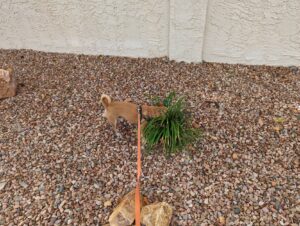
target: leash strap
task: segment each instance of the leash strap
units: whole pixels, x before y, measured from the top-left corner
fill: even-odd
[[[140,213],[141,209],[140,198],[140,185],[141,167],[141,120],[142,110],[141,106],[138,106],[138,134],[137,155],[137,178],[136,182],[135,199],[135,224],[136,226],[140,226],[141,225],[140,220]]]

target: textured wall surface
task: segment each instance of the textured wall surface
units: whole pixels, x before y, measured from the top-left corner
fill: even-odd
[[[170,23],[169,46],[169,57],[172,59],[185,61],[190,62],[194,61],[198,62],[202,62],[202,53],[206,14],[207,4],[208,0],[189,0],[185,1],[179,0],[170,0]]]
[[[10,0],[8,1],[0,0],[0,48],[30,48],[38,50],[62,52],[70,52],[92,54],[122,55],[139,57],[166,56],[168,51],[168,0],[91,0],[87,1],[77,0]]]
[[[300,0],[209,0],[207,23],[204,44],[203,60],[232,63],[260,64],[281,65],[300,65]]]
[[[300,65],[300,0],[159,0],[91,0],[87,1],[75,0],[0,0],[0,48],[13,49],[23,48],[54,52],[63,52],[112,55],[139,57],[155,57],[168,56],[172,59],[190,62],[199,62],[203,60],[213,62],[282,65]]]

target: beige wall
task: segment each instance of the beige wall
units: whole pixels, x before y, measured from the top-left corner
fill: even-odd
[[[170,0],[170,15],[169,52],[169,57],[176,60],[181,61],[194,62],[201,62],[202,60],[203,45],[205,26],[207,6],[208,0],[190,0],[186,1],[182,0]]]
[[[197,62],[204,61],[234,63],[282,65],[300,65],[300,0],[294,0],[155,0],[91,0],[87,1],[77,0],[29,0],[23,1],[12,0],[10,1],[0,1],[0,48],[24,48],[54,52],[63,52],[143,57],[156,57],[167,56],[178,61]]]
[[[143,57],[160,56],[166,56],[168,52],[168,0],[90,0],[86,1],[80,0],[27,0],[19,1],[15,0],[9,1],[0,0],[0,48],[29,48],[46,51],[112,55]]]
[[[300,65],[300,0],[210,0],[209,3],[204,45],[203,58],[207,61],[213,61],[231,63],[260,64],[281,65]]]

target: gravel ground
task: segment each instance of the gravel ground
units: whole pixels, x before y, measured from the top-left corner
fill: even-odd
[[[120,57],[94,56],[46,53],[23,50],[0,50],[0,68],[13,67],[19,83],[18,96],[0,101],[0,225],[101,225],[108,222],[109,215],[120,198],[135,186],[136,168],[136,146],[135,127],[121,121],[119,128],[124,137],[117,137],[108,123],[102,116],[103,109],[99,102],[100,94],[105,93],[119,100],[129,98],[138,103],[149,102],[151,95],[163,95],[173,89],[187,97],[195,121],[205,132],[202,140],[185,152],[167,159],[157,150],[155,154],[144,155],[142,192],[152,201],[166,201],[174,207],[173,225],[300,225],[300,69],[296,67],[279,67],[230,65],[209,63],[197,64],[175,63],[164,58],[154,59],[135,59]]]

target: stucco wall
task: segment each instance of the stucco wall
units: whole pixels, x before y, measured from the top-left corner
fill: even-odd
[[[281,65],[300,65],[300,0],[294,0],[155,0],[91,0],[87,1],[77,0],[2,0],[0,4],[0,48],[24,48],[54,52],[63,52],[141,57],[155,57],[168,56],[172,59],[190,62],[201,62],[202,60],[214,62]]]
[[[168,52],[168,0],[90,0],[86,1],[80,0],[12,0],[8,1],[0,0],[1,11],[0,18],[0,48],[30,48],[39,50],[50,51],[79,53],[116,55],[141,57],[162,56],[166,56]]]
[[[282,65],[300,65],[300,0],[209,0],[207,21],[203,57],[206,61],[212,61],[232,63],[259,64]]]
[[[208,0],[190,0],[186,1],[180,0],[170,0],[170,15],[169,52],[169,57],[172,59],[185,61],[189,62],[193,61],[200,62],[202,61],[202,55],[204,35],[206,18],[207,6]]]

